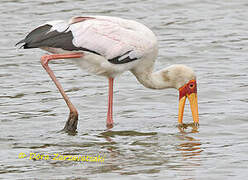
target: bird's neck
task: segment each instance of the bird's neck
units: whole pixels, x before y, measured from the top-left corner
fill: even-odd
[[[136,77],[139,82],[146,87],[152,89],[161,89],[172,88],[173,86],[167,73],[165,73],[166,69],[163,69],[159,71],[153,72],[153,66],[148,67],[144,68],[145,67],[139,66],[143,68],[138,68],[134,69],[131,71]]]

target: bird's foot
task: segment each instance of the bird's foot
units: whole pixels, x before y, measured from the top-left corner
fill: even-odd
[[[112,116],[109,116],[108,114],[106,124],[107,129],[109,129],[113,128],[114,123],[113,120]]]
[[[113,128],[113,123],[107,123],[106,125],[107,129],[109,129]]]
[[[68,119],[63,130],[64,131],[68,132],[69,133],[75,133],[77,129],[78,119],[78,113],[76,112],[70,112]]]

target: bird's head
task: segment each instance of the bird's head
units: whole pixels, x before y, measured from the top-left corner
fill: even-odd
[[[197,95],[197,89],[196,76],[193,70],[190,68],[184,65],[172,65],[164,71],[164,77],[166,77],[168,82],[170,82],[171,86],[179,90],[179,109],[178,120],[179,124],[182,124],[183,120],[184,107],[185,105],[186,98],[190,99],[189,100],[190,105],[194,122],[197,126],[199,122],[198,108]]]

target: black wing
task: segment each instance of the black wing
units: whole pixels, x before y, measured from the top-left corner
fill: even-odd
[[[49,47],[59,48],[70,51],[80,50],[85,51],[91,52],[99,55],[99,53],[90,50],[82,47],[78,47],[74,46],[72,42],[73,38],[72,32],[71,31],[67,31],[69,27],[64,31],[60,32],[56,30],[51,31],[52,25],[46,24],[35,29],[28,34],[23,40],[19,41],[16,45],[23,43],[24,43],[23,48],[26,49],[32,48]]]

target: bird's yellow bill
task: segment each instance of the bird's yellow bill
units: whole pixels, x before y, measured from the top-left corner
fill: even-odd
[[[197,94],[196,93],[192,93],[188,95],[187,96],[189,100],[190,105],[193,119],[195,125],[198,125],[199,123],[198,106],[197,98]],[[179,101],[179,106],[178,123],[181,124],[182,124],[183,120],[184,107],[185,107],[186,96],[182,97]]]

